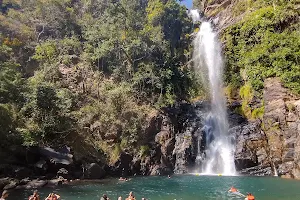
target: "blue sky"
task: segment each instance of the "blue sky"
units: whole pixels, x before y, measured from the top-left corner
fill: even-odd
[[[191,7],[192,9],[192,6],[193,0],[182,0],[181,3],[182,4],[186,6],[186,7],[190,9]]]

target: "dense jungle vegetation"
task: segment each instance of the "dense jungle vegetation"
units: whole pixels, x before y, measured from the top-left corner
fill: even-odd
[[[29,146],[35,145],[56,146],[67,144],[83,153],[89,153],[95,150],[104,154],[108,162],[114,162],[123,150],[144,154],[148,148],[144,135],[151,116],[155,116],[161,109],[182,101],[190,101],[201,94],[201,86],[190,64],[192,47],[192,32],[197,31],[187,15],[186,8],[174,0],[2,0],[0,4],[0,137],[0,149],[8,148],[13,144]],[[225,82],[229,99],[242,99],[242,113],[250,118],[259,116],[263,111],[263,101],[258,108],[249,106],[254,97],[261,97],[264,80],[269,77],[280,77],[284,85],[295,94],[300,94],[300,73],[299,0],[239,0],[232,2],[234,12],[227,14],[232,18],[243,15],[242,19],[221,31],[220,37],[224,45],[224,52],[226,59]],[[195,6],[200,8],[203,3],[210,5],[216,1],[194,1]],[[91,146],[91,151],[86,151],[85,145]]]
[[[190,59],[191,38],[189,34],[193,31],[193,26],[187,15],[185,7],[181,6],[174,0],[161,1],[157,0],[47,0],[3,0],[0,5],[0,45],[0,133],[1,145],[3,149],[12,144],[33,145],[46,145],[55,146],[66,144],[82,149],[85,142],[95,150],[104,153],[109,161],[114,162],[122,150],[142,152],[148,149],[143,142],[143,134],[150,117],[156,114],[159,109],[183,100],[187,101],[198,93],[198,88],[194,73],[187,64]]]

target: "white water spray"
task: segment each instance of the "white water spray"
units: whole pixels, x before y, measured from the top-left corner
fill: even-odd
[[[202,158],[202,173],[207,174],[214,174],[233,175],[235,174],[234,153],[235,147],[228,133],[228,124],[225,97],[223,93],[223,83],[222,79],[223,69],[223,61],[221,51],[221,46],[218,40],[217,35],[213,30],[212,25],[208,22],[202,22],[199,31],[194,40],[194,47],[193,58],[194,66],[201,72],[202,76],[203,84],[206,85],[210,92],[211,104],[211,110],[206,119],[204,130],[206,141],[205,140],[206,145],[205,156],[197,156],[197,158]],[[190,12],[192,16],[193,21],[197,20],[200,21],[199,14],[196,9]],[[202,154],[200,153],[198,148],[198,155]]]

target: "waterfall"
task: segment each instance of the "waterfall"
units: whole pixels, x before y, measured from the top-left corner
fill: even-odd
[[[278,173],[274,162],[273,163],[274,176],[277,177],[278,177]]]
[[[203,85],[207,88],[210,93],[211,105],[210,112],[206,118],[205,123],[205,127],[203,131],[205,135],[205,146],[204,159],[202,156],[201,173],[210,174],[235,175],[234,153],[235,147],[228,133],[228,124],[225,97],[223,93],[223,83],[222,79],[223,71],[223,62],[221,50],[221,45],[218,40],[217,35],[213,30],[211,23],[205,21],[201,23],[200,28],[195,37],[194,42],[193,62],[196,70],[199,70],[202,76]],[[194,22],[196,21],[200,21],[200,16],[196,9],[189,12]],[[200,151],[197,155],[201,155]]]

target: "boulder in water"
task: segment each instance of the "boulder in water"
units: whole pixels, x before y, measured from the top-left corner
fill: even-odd
[[[16,188],[19,183],[17,180],[11,180],[9,184],[4,187],[3,190],[8,190]]]
[[[45,186],[45,184],[46,186],[48,182],[47,180],[43,180],[35,179],[37,180],[33,180],[29,182],[26,186],[26,189],[40,188]]]
[[[23,167],[19,167],[14,171],[15,173],[15,178],[20,179],[18,180],[29,177],[32,175],[32,171],[30,169]]]
[[[10,181],[9,178],[1,178],[0,181],[0,190],[2,190],[5,186],[9,184]]]

